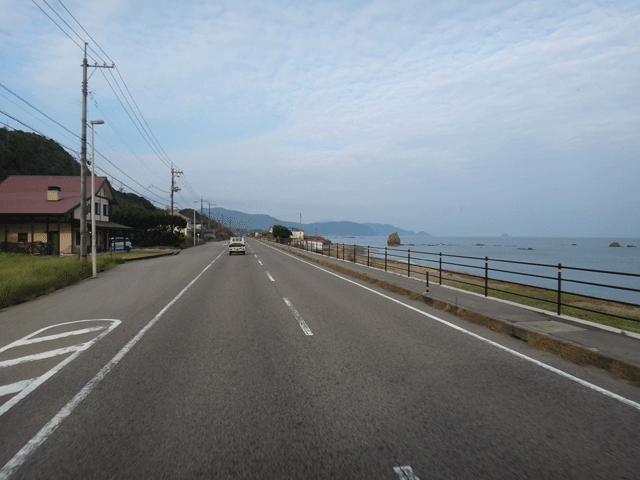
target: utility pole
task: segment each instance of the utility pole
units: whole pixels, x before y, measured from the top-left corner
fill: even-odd
[[[200,213],[201,217],[201,238],[205,239],[204,238],[204,222],[202,221],[203,213],[203,203],[206,201],[204,201],[201,196],[201,209]]]
[[[174,234],[174,225],[173,221],[174,215],[174,192],[180,191],[180,188],[175,185],[175,177],[179,177],[184,172],[174,169],[172,164],[171,169],[172,178],[171,185],[171,233]]]
[[[172,165],[171,172],[172,176],[171,187],[171,215],[174,215],[174,192],[177,192],[181,190],[180,188],[175,185],[175,177],[179,177],[183,172],[173,168],[173,166]]]
[[[87,68],[91,65],[88,65],[86,52],[88,43],[85,42],[83,64],[82,62],[83,71],[82,94],[83,94],[82,103],[82,119],[81,142],[81,200],[81,218],[80,223],[81,245],[81,262],[83,266],[86,265],[87,259],[87,199],[86,188],[87,160],[86,156],[87,152],[86,140],[87,114],[87,97],[88,91]],[[90,67],[97,68],[114,68],[114,63],[110,66],[104,65],[100,66],[96,63]]]

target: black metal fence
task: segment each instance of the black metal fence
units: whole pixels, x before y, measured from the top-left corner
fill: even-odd
[[[592,269],[557,265],[478,257],[406,250],[397,248],[325,243],[318,241],[300,241],[292,240],[289,244],[294,247],[340,259],[412,277],[424,278],[428,292],[430,279],[442,285],[444,275],[445,280],[480,288],[486,297],[491,292],[499,292],[555,305],[556,314],[561,315],[563,307],[599,314],[640,323],[640,319],[595,309],[582,305],[563,303],[563,294],[568,294],[594,301],[613,302],[627,307],[640,308],[640,304],[576,292],[566,285],[596,287],[600,290],[620,291],[629,292],[640,295],[640,289],[618,284],[622,278],[638,280],[636,285],[640,285],[640,274]],[[536,289],[546,293],[553,292],[553,300],[499,288],[501,283],[505,283],[529,288],[534,293]],[[574,277],[562,276],[563,272],[574,273]]]

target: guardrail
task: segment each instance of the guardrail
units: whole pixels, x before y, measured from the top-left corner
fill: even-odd
[[[486,297],[491,292],[499,292],[555,305],[556,315],[561,315],[564,307],[640,323],[640,319],[599,310],[580,305],[563,303],[563,294],[568,294],[594,301],[610,302],[631,307],[640,308],[639,304],[584,294],[566,289],[566,284],[579,285],[629,292],[640,293],[640,289],[631,287],[583,279],[562,277],[563,272],[578,272],[582,275],[587,274],[590,278],[596,276],[607,278],[637,278],[640,285],[640,274],[592,269],[558,265],[448,254],[407,250],[390,247],[378,247],[293,240],[287,244],[295,248],[299,248],[343,260],[389,271],[412,277],[425,278],[427,292],[429,290],[430,274],[436,274],[438,283],[442,285],[444,275],[448,281],[480,288]],[[554,294],[554,300],[498,288],[500,283],[506,283]],[[524,282],[521,278],[536,279],[554,283],[554,288]],[[459,270],[461,268],[480,272],[475,274]],[[517,265],[521,270],[507,269],[512,265]]]

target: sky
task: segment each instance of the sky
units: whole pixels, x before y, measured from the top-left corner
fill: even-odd
[[[89,42],[89,63],[114,63],[117,69],[89,68],[88,120],[104,119],[95,131],[96,163],[116,187],[143,194],[160,206],[169,205],[172,163],[181,171],[175,200],[179,209],[211,204],[248,213],[267,214],[286,221],[346,221],[393,224],[401,228],[443,236],[640,237],[640,4],[637,0],[601,2],[545,1],[286,1],[44,0],[0,0],[0,126],[29,131],[23,122],[75,152],[80,152],[83,42]]]

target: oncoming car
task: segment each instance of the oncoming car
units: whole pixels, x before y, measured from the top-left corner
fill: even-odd
[[[245,242],[243,237],[231,237],[229,244],[229,255],[236,254],[240,254],[246,255],[245,248]]]

